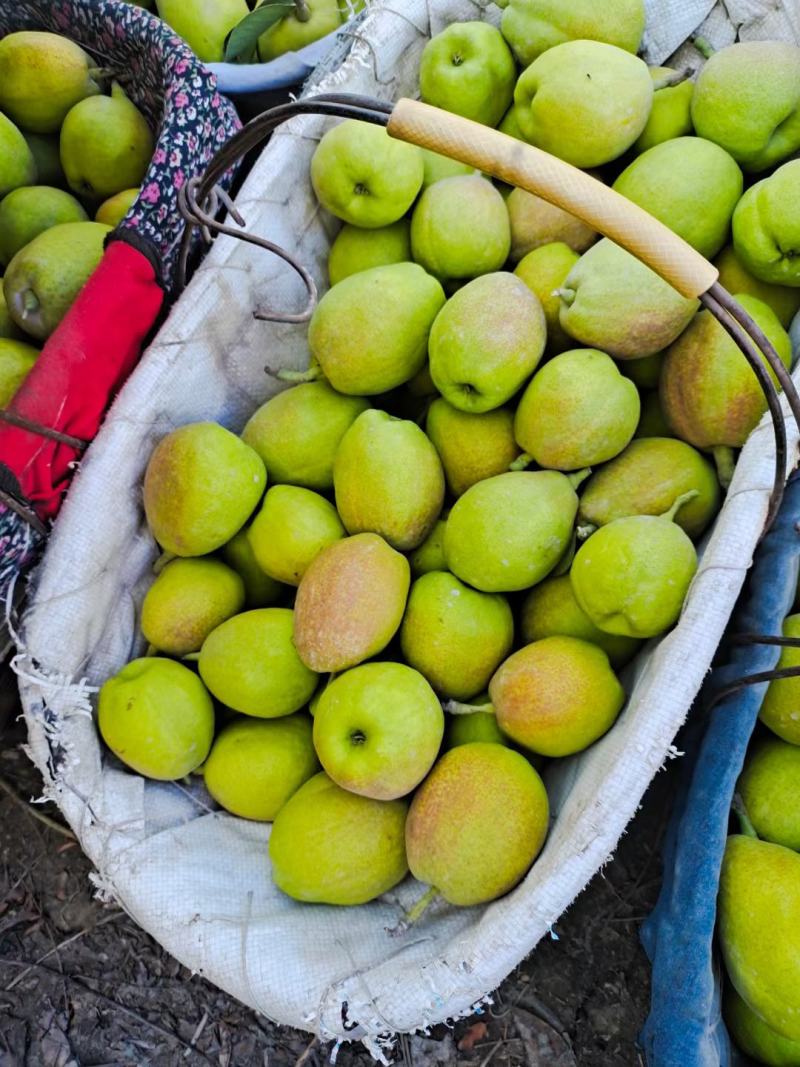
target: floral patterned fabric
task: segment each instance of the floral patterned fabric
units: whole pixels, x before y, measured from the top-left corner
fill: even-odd
[[[240,126],[233,104],[218,92],[215,78],[164,22],[126,0],[16,0],[12,3],[0,0],[0,37],[18,30],[44,30],[67,36],[84,48],[101,67],[118,71],[121,83],[158,135],[156,149],[137,201],[121,224],[121,230],[133,231],[140,246],[143,238],[156,253],[166,288],[170,287],[184,223],[177,209],[178,191],[188,178],[201,172],[215,153]]]

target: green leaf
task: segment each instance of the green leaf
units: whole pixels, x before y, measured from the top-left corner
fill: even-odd
[[[262,34],[287,14],[294,10],[295,6],[292,0],[265,0],[261,5],[242,19],[228,36],[224,56],[224,62],[249,62],[255,52],[258,39]]]

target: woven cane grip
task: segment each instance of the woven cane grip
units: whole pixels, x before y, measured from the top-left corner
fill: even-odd
[[[696,298],[709,289],[718,279],[718,271],[684,240],[644,210],[588,174],[543,151],[481,124],[417,101],[402,99],[395,105],[387,130],[394,137],[440,153],[472,166],[501,180],[535,194],[576,216],[635,255],[687,298]]]

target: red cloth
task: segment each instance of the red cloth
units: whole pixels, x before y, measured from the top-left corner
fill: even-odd
[[[87,441],[94,439],[106,410],[137,362],[145,339],[151,330],[163,304],[164,294],[151,263],[141,252],[123,241],[113,241],[106,249],[102,261],[55,332],[51,335],[36,363],[9,406],[14,413]],[[23,494],[43,520],[56,517],[73,472],[70,465],[79,455],[75,448],[0,422],[0,460],[17,475]]]

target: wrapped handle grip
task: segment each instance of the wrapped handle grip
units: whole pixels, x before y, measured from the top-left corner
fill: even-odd
[[[569,212],[631,252],[687,298],[696,298],[711,288],[718,278],[718,271],[690,245],[650,214],[598,180],[550,154],[484,125],[417,101],[402,98],[393,108],[387,131],[394,137],[448,156],[534,194]]]

